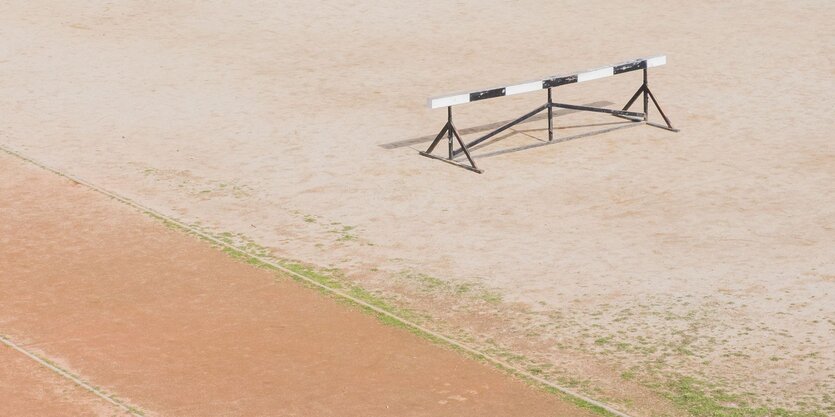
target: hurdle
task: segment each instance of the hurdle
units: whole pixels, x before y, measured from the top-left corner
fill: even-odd
[[[648,85],[648,69],[666,64],[666,54],[644,58],[639,58],[613,65],[567,74],[499,87],[459,93],[431,98],[427,101],[430,109],[447,107],[447,121],[426,151],[419,151],[420,155],[450,163],[478,173],[484,173],[477,165],[470,152],[470,148],[480,144],[515,125],[520,123],[543,111],[547,111],[548,127],[548,142],[554,141],[553,126],[553,108],[559,108],[608,114],[634,122],[642,122],[647,125],[676,132],[680,131],[673,127]],[[537,91],[547,89],[547,99],[546,103],[508,123],[468,143],[464,142],[453,122],[452,107],[457,105],[494,98]],[[643,71],[643,83],[621,110],[553,102],[552,89],[558,86],[584,82],[638,70]],[[648,121],[649,101],[651,100],[666,124],[666,126]],[[432,153],[446,134],[448,145],[447,157],[437,156]],[[643,112],[628,111],[641,94],[643,98]],[[466,165],[455,160],[462,152],[471,165]],[[458,142],[459,148],[454,150],[454,140]]]

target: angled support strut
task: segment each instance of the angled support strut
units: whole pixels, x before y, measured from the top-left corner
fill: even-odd
[[[679,130],[673,127],[669,119],[663,111],[654,95],[648,87],[648,72],[645,67],[643,70],[643,83],[622,109],[623,114],[619,114],[611,113],[615,116],[624,118],[635,121],[643,121],[647,125],[675,132],[679,132]],[[641,119],[637,120],[627,116],[631,116],[627,111],[642,94],[643,98],[643,114]],[[651,122],[648,119],[649,102],[650,98],[667,126]]]
[[[427,157],[447,162],[481,174],[484,170],[479,169],[470,154],[468,149],[468,145],[463,142],[452,120],[452,109],[450,105],[447,108],[448,118],[447,122],[426,151],[421,151],[420,154]],[[447,135],[448,143],[448,156],[446,159],[432,154],[433,151],[445,134]],[[459,163],[453,159],[460,152],[464,153],[470,164],[469,166],[464,164]],[[459,151],[454,151],[453,137],[456,139],[460,146]]]

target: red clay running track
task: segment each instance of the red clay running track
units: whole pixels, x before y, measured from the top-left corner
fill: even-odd
[[[125,205],[4,153],[0,153],[0,333],[25,349],[47,359],[150,416],[585,416],[592,414],[531,387],[492,368],[432,344],[401,329],[386,326],[370,316],[273,273],[237,262],[201,241],[169,228]],[[5,345],[0,350],[0,415],[119,415],[120,410]]]
[[[83,389],[71,381],[62,377],[24,355],[0,343],[0,416],[46,416],[59,417],[113,416],[130,417],[129,413]]]

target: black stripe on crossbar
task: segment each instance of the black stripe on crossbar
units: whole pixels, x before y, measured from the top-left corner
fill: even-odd
[[[551,78],[552,79],[543,80],[543,88],[547,88],[554,87],[567,84],[576,83],[578,77],[577,74],[573,75]]]
[[[631,61],[626,63],[620,64],[613,67],[613,75],[616,75],[622,73],[646,68],[646,60],[642,59],[642,60]]]
[[[496,88],[494,89],[477,92],[470,93],[470,102],[479,100],[492,98],[497,97],[505,96],[506,88]]]

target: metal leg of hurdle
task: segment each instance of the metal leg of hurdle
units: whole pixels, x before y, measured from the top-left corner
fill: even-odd
[[[420,154],[427,157],[440,160],[478,173],[483,173],[483,170],[479,169],[470,154],[466,144],[462,140],[452,121],[452,108],[447,106],[448,114],[448,118],[447,122],[426,151],[421,151]],[[444,158],[431,154],[446,133],[448,141],[448,158]],[[470,164],[470,166],[459,163],[453,159],[458,154],[463,151]],[[454,151],[453,137],[457,140],[460,146],[459,151]]]
[[[666,115],[663,111],[654,95],[648,87],[648,72],[646,68],[643,69],[643,83],[623,108],[624,112],[632,106],[639,96],[643,95],[643,117],[639,120],[634,119],[625,115],[612,114],[617,117],[621,117],[633,121],[642,121],[647,125],[675,132],[679,132],[679,129],[674,128]],[[666,124],[666,126],[651,122],[648,119],[649,102],[650,98]]]
[[[553,102],[551,88],[548,88],[547,102],[522,116],[468,143],[464,143],[452,121],[452,112],[451,107],[447,107],[448,113],[448,121],[433,141],[427,150],[419,153],[424,156],[441,160],[479,173],[483,172],[475,163],[469,152],[470,148],[478,145],[506,130],[526,120],[543,111],[547,110],[548,116],[548,126],[549,142],[553,140],[553,108],[563,108],[584,111],[597,112],[629,117],[644,117],[643,113],[620,110],[559,103]],[[448,136],[448,157],[444,158],[431,154],[445,134]],[[453,160],[463,152],[470,163],[469,167]],[[453,135],[458,142],[460,146],[457,150],[453,149]]]
[[[552,92],[550,86],[547,90],[548,108],[547,106],[548,114],[548,130],[549,142],[553,141],[553,109]]]

